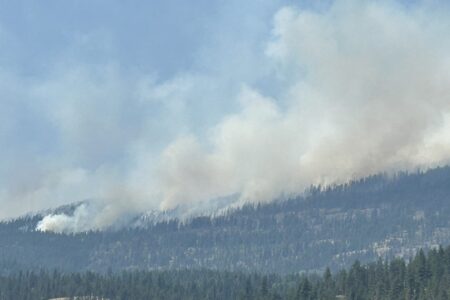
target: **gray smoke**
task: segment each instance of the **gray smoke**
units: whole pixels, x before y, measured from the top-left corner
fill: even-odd
[[[205,135],[190,133],[180,135],[157,155],[138,145],[132,152],[134,159],[125,177],[119,180],[122,190],[121,197],[107,189],[105,199],[117,199],[99,206],[95,211],[87,211],[84,206],[79,207],[73,216],[59,215],[46,216],[38,225],[39,230],[65,232],[105,228],[127,213],[149,209],[166,210],[182,207],[187,210],[205,206],[209,201],[235,195],[228,205],[239,205],[246,202],[262,202],[303,192],[310,184],[326,184],[343,182],[376,173],[429,167],[447,163],[450,157],[450,38],[450,18],[430,4],[406,8],[391,2],[337,1],[324,11],[300,10],[293,7],[281,8],[275,16],[272,36],[266,47],[266,59],[272,67],[274,80],[281,92],[268,96],[260,88],[244,85],[237,99],[240,109],[223,117],[221,121],[208,129]]]

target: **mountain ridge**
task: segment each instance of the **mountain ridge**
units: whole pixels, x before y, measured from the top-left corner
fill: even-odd
[[[370,261],[380,258],[409,257],[415,254],[419,248],[432,248],[450,243],[450,166],[411,173],[400,173],[391,177],[382,174],[372,176],[346,184],[326,187],[312,187],[305,195],[287,200],[255,205],[247,205],[220,216],[200,216],[184,221],[169,218],[160,222],[149,222],[144,226],[128,227],[117,230],[111,230],[73,234],[60,234],[34,231],[39,215],[0,223],[0,261],[16,261],[27,267],[58,266],[68,270],[85,270],[104,271],[108,270],[204,268],[237,271],[263,271],[281,273],[305,271],[320,271],[329,266],[333,271],[348,266],[355,260]]]

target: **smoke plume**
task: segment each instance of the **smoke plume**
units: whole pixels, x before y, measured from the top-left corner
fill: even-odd
[[[134,211],[182,209],[187,212],[206,205],[212,200],[229,198],[227,205],[237,205],[247,202],[263,202],[300,193],[311,184],[326,184],[343,182],[371,174],[428,167],[447,163],[450,157],[450,41],[448,37],[450,18],[431,4],[420,4],[410,7],[379,1],[336,1],[331,6],[319,11],[292,7],[281,8],[274,17],[271,36],[264,47],[266,64],[270,66],[270,94],[263,86],[244,84],[236,99],[239,109],[224,116],[202,133],[183,131],[158,153],[149,150],[144,142],[135,142],[131,151],[129,166],[118,181],[125,192],[119,197],[114,194],[115,201],[105,202],[91,212],[81,205],[73,216],[51,215],[44,217],[36,229],[47,231],[70,232],[104,228],[111,225],[120,217]],[[202,80],[197,77],[192,85],[201,84]],[[183,88],[188,89],[192,86],[183,81]],[[170,93],[160,89],[160,95]]]

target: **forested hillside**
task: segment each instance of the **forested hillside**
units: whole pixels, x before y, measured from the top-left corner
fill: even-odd
[[[80,273],[67,273],[56,271],[19,272],[6,276],[0,276],[0,300],[20,299],[25,300],[46,299],[57,297],[93,296],[85,299],[131,299],[135,300],[144,299],[197,299],[251,299],[266,300],[273,299],[302,300],[328,300],[341,299],[356,300],[373,299],[396,300],[402,299],[417,300],[448,300],[450,293],[450,248],[431,250],[427,256],[421,250],[408,264],[402,259],[396,259],[390,262],[379,262],[366,265],[356,262],[347,270],[343,270],[333,275],[328,269],[321,276],[300,274],[282,276],[253,273],[202,270],[140,271],[100,274],[90,272]]]
[[[3,263],[3,272],[25,268],[61,268],[68,271],[88,270],[105,272],[111,270],[202,268],[233,271],[256,271],[280,273],[289,273],[310,270],[323,271],[327,266],[334,270],[349,266],[357,259],[365,263],[379,258],[410,257],[420,248],[426,249],[440,244],[445,246],[450,244],[450,167],[445,167],[412,174],[402,174],[389,178],[383,175],[374,176],[347,184],[324,188],[318,187],[312,188],[306,195],[292,199],[253,206],[249,205],[221,216],[211,217],[197,217],[187,222],[172,220],[155,223],[149,221],[142,227],[70,235],[38,232],[34,229],[41,216],[27,217],[0,224],[0,259]]]

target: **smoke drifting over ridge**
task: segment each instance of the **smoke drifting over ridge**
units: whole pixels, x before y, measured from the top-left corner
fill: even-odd
[[[300,193],[311,184],[324,184],[341,182],[375,173],[428,167],[447,163],[450,157],[450,40],[447,36],[450,28],[450,18],[429,5],[408,8],[382,2],[337,1],[324,11],[303,10],[292,7],[283,7],[275,14],[272,36],[265,46],[265,63],[271,66],[273,83],[280,85],[277,93],[265,94],[263,89],[243,84],[237,98],[239,109],[224,116],[204,133],[183,132],[159,151],[150,150],[142,138],[145,132],[130,138],[126,168],[100,167],[92,171],[80,171],[67,177],[68,184],[84,190],[86,198],[94,198],[92,206],[81,205],[72,217],[62,214],[45,216],[36,229],[45,231],[72,232],[106,228],[127,215],[151,209],[161,210],[180,209],[182,214],[199,212],[212,201],[232,196],[229,205],[238,205],[245,202],[269,201],[275,198]],[[147,98],[150,89],[153,100],[169,95],[173,100],[172,104],[179,109],[178,97],[207,78],[196,75],[182,77],[158,86],[141,83],[141,91]],[[44,195],[51,197],[65,183],[60,181]]]

